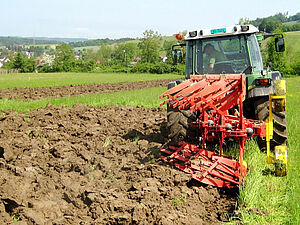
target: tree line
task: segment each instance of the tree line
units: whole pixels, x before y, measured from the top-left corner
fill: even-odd
[[[33,45],[34,43],[37,45],[43,45],[54,44],[58,44],[62,42],[50,40],[36,40],[32,38],[28,38],[14,37],[0,37],[0,46],[4,46],[9,47],[16,45]]]
[[[256,18],[255,20],[251,20],[248,18],[242,18],[239,20],[239,24],[252,24],[259,28],[260,31],[270,33],[274,32],[277,28],[284,32],[293,31],[300,31],[300,12],[288,17],[288,13],[278,13],[272,16],[261,18]]]
[[[117,72],[156,73],[173,73],[184,74],[185,67],[184,64],[173,65],[172,60],[171,46],[177,42],[175,39],[171,41],[162,41],[161,35],[151,30],[146,30],[143,34],[143,38],[137,41],[132,41],[121,43],[115,45],[101,44],[98,50],[89,49],[77,50],[73,51],[72,44],[63,43],[56,46],[53,59],[51,63],[39,63],[33,58],[27,57],[24,53],[19,52],[11,56],[11,61],[4,65],[4,69],[17,69],[21,72],[32,72],[36,71],[41,72]],[[167,55],[169,58],[164,64],[160,54]]]
[[[69,45],[74,48],[79,47],[95,46],[106,45],[118,44],[130,41],[135,40],[134,38],[127,38],[113,39],[105,38],[105,39],[87,40],[88,41],[74,42],[70,42]]]

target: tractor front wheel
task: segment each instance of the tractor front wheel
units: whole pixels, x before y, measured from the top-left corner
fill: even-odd
[[[168,138],[170,139],[171,143],[176,145],[179,143],[177,142],[185,141],[189,141],[190,143],[194,143],[198,140],[196,140],[197,136],[196,128],[190,126],[190,123],[196,121],[196,115],[192,111],[186,110],[178,110],[178,108],[173,109],[173,108],[168,107],[167,112],[167,118]]]

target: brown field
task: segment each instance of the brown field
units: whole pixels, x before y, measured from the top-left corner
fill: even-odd
[[[160,86],[167,87],[167,84],[172,80],[155,80],[151,81],[128,82],[116,83],[95,84],[85,85],[59,86],[52,87],[22,88],[7,89],[1,90],[0,88],[0,98],[14,99],[29,100],[35,100],[45,98],[52,98],[63,97],[76,96],[97,93],[109,93],[113,92],[131,90],[147,88],[158,87]]]
[[[45,108],[31,111],[27,114],[20,114],[10,111],[3,112],[0,118],[0,180],[1,184],[0,219],[0,224],[8,224],[18,221],[23,224],[217,224],[227,220],[227,214],[234,210],[236,199],[236,192],[198,184],[190,180],[189,176],[160,161],[159,148],[167,141],[165,137],[166,109],[156,109],[138,108],[126,106],[122,107],[109,106],[103,107],[90,107],[76,104],[74,108],[56,107],[49,105]]]

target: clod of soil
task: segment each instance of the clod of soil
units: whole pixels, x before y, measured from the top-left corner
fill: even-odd
[[[10,111],[3,112],[0,118],[0,224],[8,224],[18,220],[26,224],[219,224],[226,217],[226,213],[233,209],[236,198],[236,194],[209,186],[200,185],[191,181],[189,175],[175,169],[161,161],[159,149],[166,140],[164,136],[166,123],[165,118],[166,110],[128,107],[89,107],[75,104],[74,108],[54,107],[49,105],[45,108],[32,111],[27,114],[20,114]]]
[[[45,98],[52,98],[61,97],[76,96],[97,93],[109,93],[113,92],[130,90],[148,88],[156,87],[160,86],[167,87],[167,85],[171,80],[154,80],[152,81],[126,82],[118,83],[93,84],[87,85],[77,85],[65,86],[45,87],[29,88],[25,88],[3,89],[5,90],[0,89],[0,98],[14,99],[29,100],[35,100]]]

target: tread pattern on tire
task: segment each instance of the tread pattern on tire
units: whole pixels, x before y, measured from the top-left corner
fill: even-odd
[[[271,148],[273,148],[278,145],[280,145],[287,144],[288,140],[288,136],[286,118],[286,112],[273,112],[273,138],[271,141]],[[254,105],[255,107],[255,114],[258,120],[261,120],[266,121],[266,120],[269,116],[269,101],[268,96],[264,96],[256,101]],[[258,142],[260,148],[265,148],[266,143],[262,140],[259,137]]]
[[[167,126],[169,133],[168,137],[171,141],[172,144],[176,144],[181,141],[188,141],[194,143],[196,142],[197,133],[195,128],[191,127],[190,124],[191,122],[196,121],[196,117],[194,112],[187,110],[178,110],[177,108],[173,109],[168,107],[167,118]]]

